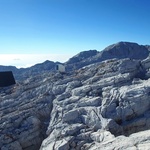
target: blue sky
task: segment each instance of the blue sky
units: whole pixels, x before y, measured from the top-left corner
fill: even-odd
[[[0,54],[37,54],[58,55],[58,60],[66,55],[67,56],[70,57],[84,50],[88,50],[93,49],[102,50],[107,46],[111,44],[115,43],[119,41],[127,41],[136,42],[140,44],[150,44],[150,37],[149,39],[150,31],[150,17],[149,13],[150,7],[150,0],[0,0]]]

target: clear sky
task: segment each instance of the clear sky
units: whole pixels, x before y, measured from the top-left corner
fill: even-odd
[[[150,44],[150,0],[0,0],[0,64],[4,64],[1,58],[8,57],[6,56],[10,55],[14,56],[12,60],[18,60],[18,65],[21,60],[31,53],[34,58],[35,62],[44,61],[45,57],[47,60],[48,58],[44,56],[50,56],[49,60],[60,61],[66,61],[70,57],[84,50],[88,50],[93,49],[102,50],[107,46],[114,43],[121,41],[125,41],[136,42],[140,44]],[[36,58],[42,56],[43,56],[41,60]],[[34,54],[40,54],[35,57]],[[13,65],[13,62],[10,62],[10,65]],[[26,54],[26,56],[21,55],[19,54]],[[16,56],[11,54],[17,54]]]

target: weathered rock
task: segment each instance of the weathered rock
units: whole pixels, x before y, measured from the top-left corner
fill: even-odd
[[[51,111],[52,107],[52,105],[53,95],[49,94],[49,88],[51,88],[51,84],[45,80],[44,82],[40,80],[35,78],[35,80],[30,80],[25,82],[21,84],[17,84],[13,87],[8,87],[6,91],[10,90],[9,94],[5,92],[5,90],[1,89],[0,100],[0,133],[1,131],[0,140],[0,145],[1,149],[7,149],[12,150],[17,149],[17,150],[21,149],[31,150],[29,149],[35,150],[39,148],[45,136],[46,129],[47,125],[45,123],[50,120],[49,119],[49,115]]]
[[[128,137],[122,136],[115,137],[109,133],[106,132],[106,130],[103,134],[103,136],[101,135],[102,133],[97,137],[103,140],[99,142],[99,141],[96,142],[90,145],[92,146],[88,149],[90,150],[98,150],[100,149],[111,150],[115,149],[120,150],[118,149],[127,150],[125,149],[132,150],[138,150],[136,149],[143,150],[149,150],[150,146],[149,148],[150,138],[150,130],[146,130],[148,131],[144,131],[132,134]],[[98,135],[98,133],[96,134],[95,132],[95,135]]]
[[[145,60],[133,60],[128,58],[119,60],[113,59],[101,62],[95,63],[77,70],[71,74],[70,73],[62,74],[45,73],[31,77],[24,81],[17,83],[14,87],[10,87],[1,89],[0,94],[0,145],[1,149],[9,149],[36,150],[40,148],[42,150],[56,149],[60,150],[81,149],[98,149],[102,146],[102,149],[135,149],[144,147],[146,149],[148,146],[149,136],[145,134],[144,129],[149,132],[150,126],[150,81],[149,76],[150,69],[148,63],[150,58],[149,57]],[[137,133],[142,130],[144,132]],[[146,144],[146,138],[148,142]]]
[[[112,59],[114,60],[105,61],[101,63],[94,64],[83,68],[76,73],[75,79],[80,78],[79,84],[81,82],[83,83],[78,86],[72,86],[75,88],[68,88],[68,86],[72,84],[69,83],[64,93],[53,101],[53,109],[51,114],[51,118],[47,133],[49,136],[45,141],[53,142],[53,140],[62,139],[65,137],[74,136],[74,144],[69,143],[70,148],[79,149],[89,149],[93,147],[99,147],[100,142],[105,142],[109,141],[113,138],[115,141],[115,136],[123,135],[127,135],[144,130],[149,129],[148,125],[150,122],[148,118],[148,115],[150,103],[149,99],[150,97],[149,91],[150,87],[150,80],[143,80],[141,75],[145,69],[143,64],[141,67],[141,62],[137,60],[126,59],[118,60]],[[64,96],[66,91],[72,93],[66,97]],[[46,145],[42,143],[41,150],[43,145],[44,147]],[[123,148],[128,148],[128,146],[123,146]],[[78,124],[81,124],[80,128],[79,129]],[[82,140],[81,144],[77,143]],[[131,145],[134,146],[130,140]],[[124,143],[125,145],[128,141]]]

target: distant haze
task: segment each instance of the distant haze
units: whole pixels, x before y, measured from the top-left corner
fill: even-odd
[[[23,67],[24,68],[32,66],[38,63],[41,63],[47,60],[53,61],[56,62],[54,61],[64,62],[66,61],[71,57],[73,56],[70,54],[1,54],[0,57],[0,65],[11,66],[17,66],[15,67],[19,68]]]

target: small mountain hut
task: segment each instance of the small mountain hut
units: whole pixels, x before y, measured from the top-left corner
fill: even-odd
[[[56,70],[62,73],[65,73],[66,71],[65,66],[61,64],[57,64],[56,66]]]

